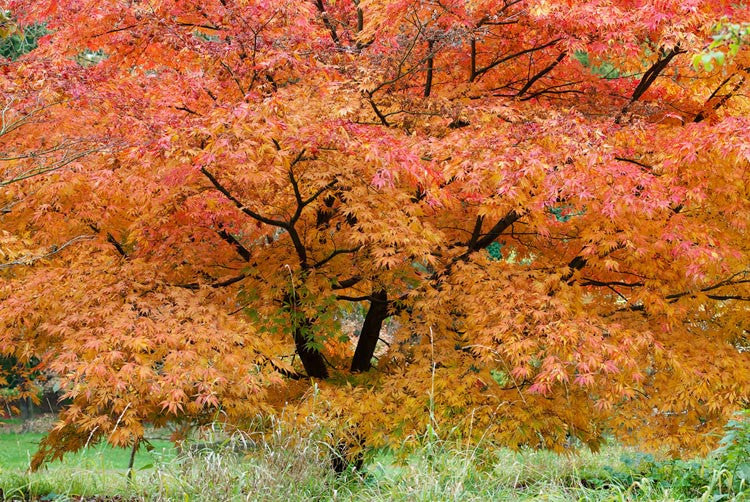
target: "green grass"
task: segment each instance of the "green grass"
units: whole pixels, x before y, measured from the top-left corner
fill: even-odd
[[[750,491],[715,458],[686,461],[663,460],[615,445],[609,445],[597,454],[584,450],[574,455],[559,455],[546,451],[512,451],[489,444],[470,446],[428,437],[417,450],[381,450],[369,453],[364,468],[337,475],[331,469],[330,449],[325,434],[302,436],[278,431],[261,442],[237,435],[227,440],[219,433],[205,442],[209,447],[189,448],[179,457],[165,443],[156,443],[161,452],[138,452],[134,482],[127,481],[126,472],[129,452],[99,446],[50,464],[44,471],[30,474],[24,470],[40,434],[0,435],[0,487],[7,498],[68,500],[78,496],[121,497],[129,500],[186,501],[242,500],[281,501],[429,501],[542,500],[559,501],[702,500],[709,501],[750,500]]]
[[[0,433],[0,488],[5,498],[22,500],[58,494],[91,496],[100,494],[105,495],[129,494],[131,489],[126,478],[130,452],[122,449],[117,449],[104,445],[89,447],[77,453],[67,455],[60,461],[52,462],[38,472],[28,473],[29,461],[44,434],[38,433]],[[134,464],[135,473],[145,472],[176,457],[174,447],[168,441],[153,441],[154,451],[148,452],[145,448],[138,451]]]
[[[80,452],[65,456],[63,460],[50,463],[48,469],[76,467],[81,468],[99,468],[105,470],[126,470],[129,462],[130,450],[118,449],[103,445],[96,446],[87,448]],[[10,433],[8,434],[0,434],[0,472],[7,470],[24,470],[28,468],[30,459],[44,435],[40,433]],[[136,470],[152,465],[159,460],[173,458],[175,454],[174,448],[169,441],[152,441],[155,448],[151,453],[142,448],[137,452],[134,464]]]

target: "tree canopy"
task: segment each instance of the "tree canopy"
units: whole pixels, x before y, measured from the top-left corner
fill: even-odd
[[[33,52],[2,63],[3,120],[0,135],[0,251],[0,354],[60,377],[70,402],[37,456],[37,462],[101,439],[125,446],[142,437],[144,424],[234,422],[284,410],[286,417],[320,417],[375,446],[401,440],[429,425],[508,444],[560,449],[573,436],[595,447],[606,432],[682,452],[705,448],[730,414],[750,400],[749,313],[750,122],[747,96],[749,9],[735,2],[711,0],[595,0],[591,1],[499,0],[176,1],[11,0],[2,25],[5,38],[29,25],[47,27]],[[357,308],[364,322],[351,334],[340,320]],[[380,340],[385,322],[394,325],[392,338]]]

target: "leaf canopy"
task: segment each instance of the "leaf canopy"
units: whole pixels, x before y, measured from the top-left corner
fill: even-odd
[[[44,23],[49,31],[33,52],[2,64],[3,123],[0,134],[1,214],[0,353],[60,377],[71,403],[36,457],[37,463],[101,438],[125,446],[143,434],[144,423],[246,423],[253,415],[279,412],[303,424],[311,415],[351,430],[354,443],[389,444],[430,426],[474,436],[490,435],[509,445],[562,449],[572,435],[595,447],[606,431],[681,453],[708,448],[726,419],[750,400],[749,320],[750,123],[747,90],[750,52],[741,37],[725,47],[714,42],[717,22],[748,23],[748,8],[729,1],[372,0],[292,2],[230,0],[125,2],[11,0],[8,5],[20,26]],[[363,324],[352,331],[341,318],[355,307],[364,309]],[[713,69],[692,63],[717,50]],[[387,319],[396,327],[382,346]]]

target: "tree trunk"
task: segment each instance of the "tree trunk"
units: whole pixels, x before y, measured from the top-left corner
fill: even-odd
[[[129,460],[127,472],[127,479],[131,482],[133,478],[135,457],[140,444],[140,438],[136,437],[133,444]]]
[[[293,336],[297,355],[299,356],[308,377],[325,379],[329,376],[325,360],[320,352],[316,349],[308,346],[310,339],[309,333],[311,333],[312,323],[306,316],[298,316],[300,311],[300,305],[299,301],[294,293],[289,293],[284,297],[284,302],[287,306],[293,323]]]
[[[361,372],[368,371],[371,367],[371,360],[374,354],[383,322],[388,316],[388,309],[387,294],[385,290],[380,290],[372,294],[370,306],[365,318],[352,362],[351,369],[352,372]]]
[[[321,353],[317,350],[307,346],[308,338],[304,332],[310,328],[311,324],[306,318],[304,322],[294,327],[294,339],[297,353],[301,360],[307,375],[314,378],[325,379],[329,376],[325,361]]]

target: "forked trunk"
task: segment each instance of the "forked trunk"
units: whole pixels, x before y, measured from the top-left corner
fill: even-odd
[[[361,372],[368,371],[371,367],[371,361],[374,354],[383,322],[388,316],[388,309],[387,294],[385,290],[381,290],[372,294],[372,298],[370,302],[370,307],[363,323],[361,332],[352,361],[351,372]]]

